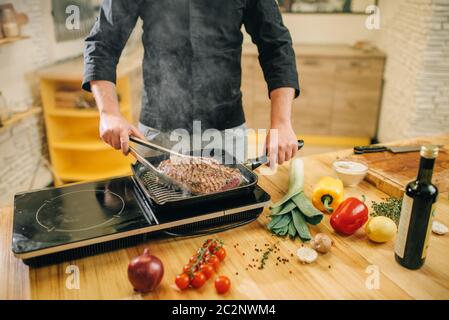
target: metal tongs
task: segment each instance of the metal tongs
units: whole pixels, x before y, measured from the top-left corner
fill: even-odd
[[[139,162],[145,167],[152,172],[165,184],[172,187],[177,190],[181,190],[184,192],[193,193],[184,185],[182,185],[168,176],[157,168],[143,156],[133,147],[129,145],[129,151],[136,159]],[[192,157],[194,156],[182,154],[156,144],[130,135],[130,141],[157,151],[159,151],[178,157],[190,159],[195,159],[199,157]],[[252,171],[264,164],[268,163],[268,157],[264,155],[253,159],[246,160],[242,165]],[[304,140],[298,140],[298,151],[304,146]]]
[[[179,153],[172,150],[146,140],[141,139],[133,136],[130,136],[130,141],[134,142],[140,145],[150,148],[154,150],[159,151],[173,155],[179,157],[190,157],[190,156]],[[129,148],[130,153],[134,156],[135,156],[137,160],[146,166],[146,164],[141,161],[145,161],[156,170],[158,170],[142,156],[136,151],[136,149],[131,146]]]
[[[132,136],[131,135],[129,140],[143,146],[148,147],[154,150],[163,152],[179,157],[189,158],[193,158],[192,156],[179,153],[169,149],[145,140]],[[251,170],[254,170],[260,166],[264,164],[268,163],[268,157],[265,155],[253,159],[249,159],[242,163],[244,166]],[[159,172],[159,174],[163,174],[159,170],[136,151],[136,149],[130,146],[129,149],[130,153],[143,165],[149,169],[155,172]],[[297,140],[299,151],[304,145],[304,140]]]

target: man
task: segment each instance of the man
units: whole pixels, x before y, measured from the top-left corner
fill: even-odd
[[[241,82],[241,55],[243,36],[241,32],[242,24],[251,36],[259,51],[259,59],[268,88],[268,93],[271,100],[271,129],[277,129],[278,143],[271,143],[268,136],[266,142],[271,162],[281,164],[294,156],[297,150],[297,140],[291,125],[291,107],[293,99],[300,94],[294,53],[289,32],[283,23],[276,0],[104,0],[96,23],[86,41],[83,89],[93,92],[100,114],[100,135],[105,142],[127,154],[130,134],[142,138],[142,130],[149,139],[161,132],[168,132],[180,128],[192,132],[194,122],[201,122],[201,130],[216,129],[243,128],[245,120],[242,107]],[[143,20],[143,32],[142,39],[145,50],[143,63],[144,85],[139,130],[128,123],[120,113],[115,86],[117,64],[122,51],[139,17]]]

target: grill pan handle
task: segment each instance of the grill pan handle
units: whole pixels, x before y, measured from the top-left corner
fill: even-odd
[[[251,170],[254,170],[264,164],[268,163],[268,159],[267,155],[263,155],[254,159],[249,159],[246,161],[245,161],[244,165]],[[304,140],[298,140],[297,142],[298,146],[298,150],[300,150],[304,145]]]

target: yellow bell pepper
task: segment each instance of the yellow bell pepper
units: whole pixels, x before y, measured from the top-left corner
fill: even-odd
[[[313,190],[312,198],[312,202],[315,207],[319,210],[326,213],[332,213],[340,204],[343,200],[344,189],[342,181],[338,179],[328,176],[324,176],[318,181]]]

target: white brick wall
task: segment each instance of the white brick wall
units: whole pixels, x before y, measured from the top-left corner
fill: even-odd
[[[34,105],[40,105],[38,79],[35,75],[35,71],[41,67],[52,63],[56,60],[78,55],[82,52],[82,40],[58,44],[55,43],[51,13],[51,0],[0,0],[0,3],[13,3],[17,11],[26,13],[30,21],[22,30],[23,34],[31,37],[27,40],[0,47],[0,89],[6,97],[8,107],[14,112],[22,111]],[[47,158],[43,123],[41,115],[36,115],[6,129],[0,130],[0,206],[11,205],[14,193],[44,187],[52,181],[51,174],[42,161],[42,155]]]
[[[48,170],[44,170],[45,167],[42,158],[46,159],[46,148],[43,137],[43,131],[42,118],[38,116],[34,116],[24,120],[7,130],[1,131],[0,136],[0,182],[0,206],[12,205],[12,197],[17,192],[29,190],[31,188],[41,188],[51,182],[51,176]]]
[[[385,83],[379,132],[379,140],[384,141],[440,133],[449,131],[449,32],[447,28],[449,21],[449,0],[394,0],[400,2],[399,8],[390,20],[383,25],[379,44],[388,56],[385,78]]]
[[[28,40],[0,47],[0,89],[6,97],[7,103],[12,112],[19,112],[39,103],[37,78],[33,76],[33,71],[49,62],[49,53],[48,32],[43,21],[51,19],[50,13],[44,3],[48,4],[48,0],[21,0],[12,2],[17,11],[26,13],[30,20],[29,24],[23,28],[22,33],[32,37]],[[52,182],[50,171],[44,166],[41,157],[47,154],[45,143],[43,123],[41,115],[36,115],[0,131],[0,206],[11,205],[13,196],[16,192],[26,191],[32,188],[41,188]],[[0,0],[0,4],[12,1]]]

